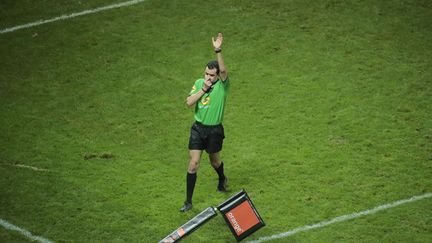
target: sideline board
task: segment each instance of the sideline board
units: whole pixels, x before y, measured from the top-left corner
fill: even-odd
[[[202,225],[206,223],[209,220],[217,215],[216,211],[213,207],[209,207],[203,211],[183,225],[166,237],[159,242],[160,243],[171,243],[176,242],[180,240],[197,229]]]
[[[243,190],[238,193],[217,207],[222,214],[227,224],[237,241],[240,241],[252,234],[259,229],[265,225],[265,224],[252,202],[246,192]]]
[[[216,210],[220,211],[228,227],[238,242],[249,236],[262,227],[266,225],[265,224],[249,197],[244,189],[242,190],[219,205],[217,208],[209,207],[200,213],[166,237],[158,243],[171,243],[180,241],[183,238],[197,229],[209,220],[217,215]]]

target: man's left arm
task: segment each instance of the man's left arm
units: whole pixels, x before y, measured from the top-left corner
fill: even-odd
[[[220,77],[222,81],[226,81],[226,80],[228,76],[227,71],[222,55],[221,50],[222,52],[221,45],[222,47],[223,38],[222,33],[219,33],[215,41],[214,37],[212,37],[212,40],[215,51],[217,56],[217,60],[219,65],[219,77]]]

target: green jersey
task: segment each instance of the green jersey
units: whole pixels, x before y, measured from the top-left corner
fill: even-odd
[[[225,105],[227,94],[229,90],[229,80],[228,78],[224,81],[218,80],[213,86],[212,90],[208,93],[204,94],[197,102],[195,106],[195,120],[205,125],[217,125],[222,123],[223,119]],[[204,79],[198,79],[193,86],[191,91],[189,95],[193,95],[202,89],[204,83]]]

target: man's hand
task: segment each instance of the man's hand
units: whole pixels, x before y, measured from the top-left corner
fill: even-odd
[[[222,33],[218,33],[218,35],[215,41],[214,37],[212,37],[212,42],[215,49],[220,49],[222,44],[223,38]]]
[[[206,92],[210,89],[213,84],[210,80],[205,80],[203,86],[204,91]]]

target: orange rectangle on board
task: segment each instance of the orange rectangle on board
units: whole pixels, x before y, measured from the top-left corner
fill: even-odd
[[[238,236],[239,236],[244,232],[251,228],[259,223],[260,223],[260,221],[248,201],[245,201],[240,204],[225,214],[225,215]]]

